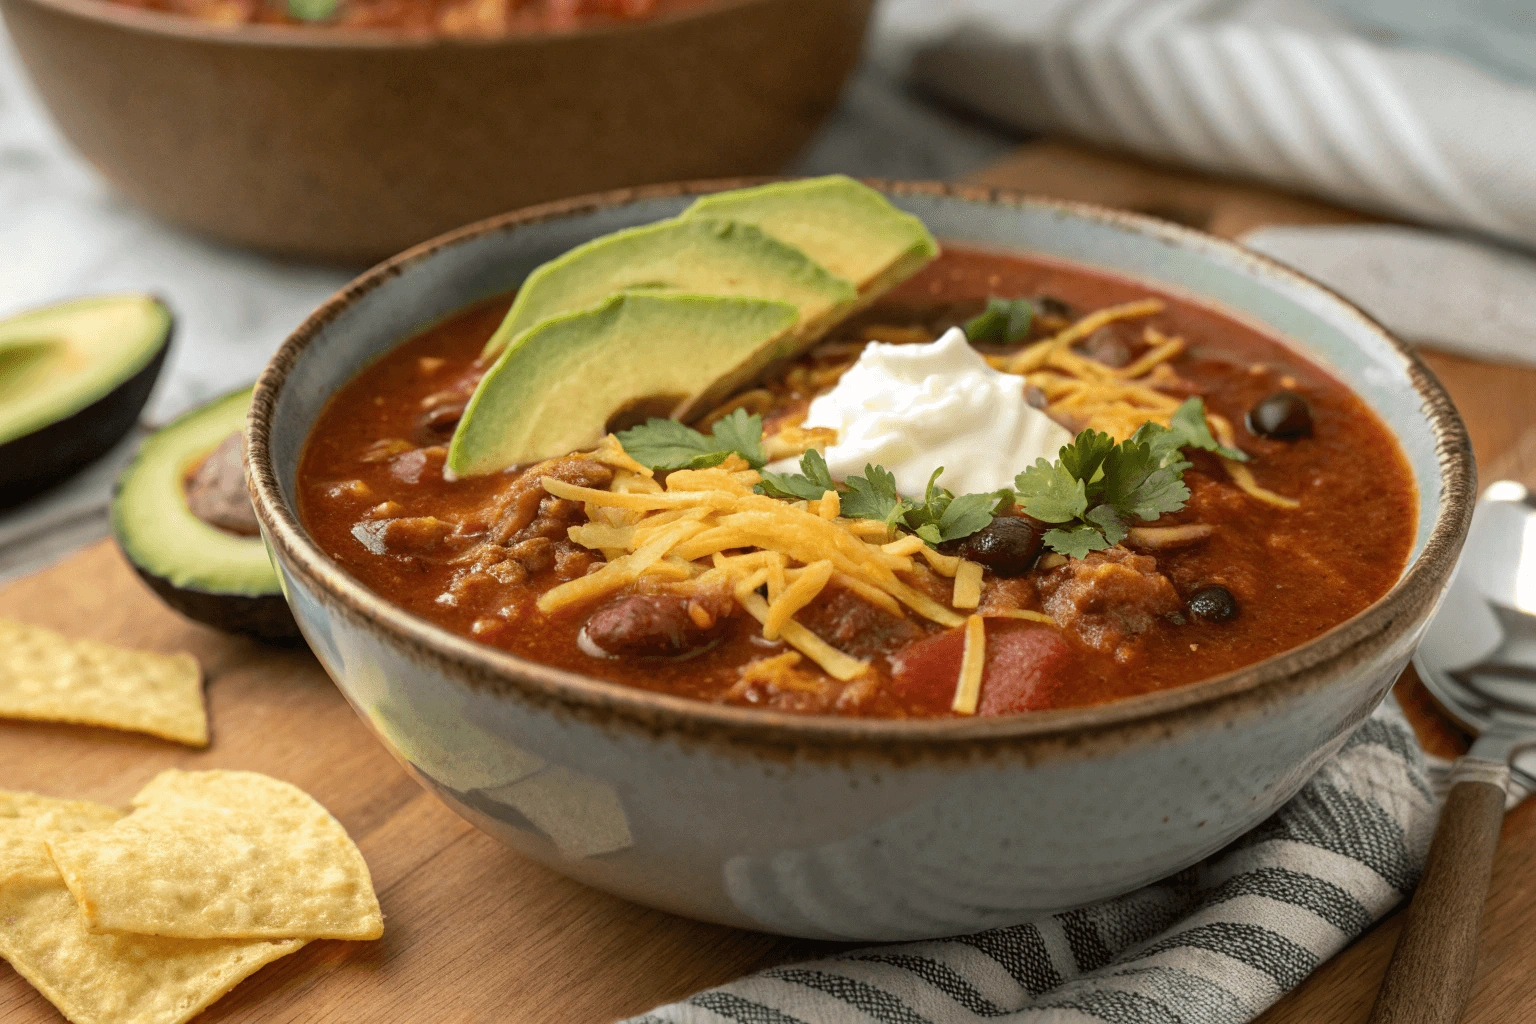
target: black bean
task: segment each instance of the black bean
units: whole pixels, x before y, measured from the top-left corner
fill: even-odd
[[[1032,568],[1040,553],[1044,530],[1033,520],[1013,515],[995,517],[988,526],[959,542],[956,553],[969,560],[979,563],[996,576],[1013,577],[1024,575]]]
[[[1313,425],[1309,406],[1305,398],[1295,392],[1282,390],[1268,396],[1254,406],[1247,414],[1247,424],[1250,431],[1257,436],[1275,439],[1289,440],[1311,436],[1313,432]]]
[[[1209,584],[1196,589],[1190,596],[1187,603],[1190,612],[1195,618],[1210,622],[1226,622],[1236,618],[1239,613],[1239,608],[1235,598],[1227,588],[1218,584]]]

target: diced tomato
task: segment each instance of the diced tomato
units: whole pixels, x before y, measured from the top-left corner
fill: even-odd
[[[1048,626],[988,619],[985,665],[977,714],[996,715],[1059,707],[1060,691],[1075,669],[1076,655],[1058,631]],[[957,628],[908,645],[892,659],[893,688],[897,698],[920,713],[941,714],[948,710],[953,699],[964,650],[963,629]]]

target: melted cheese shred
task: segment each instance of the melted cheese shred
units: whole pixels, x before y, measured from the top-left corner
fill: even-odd
[[[1035,343],[1012,355],[989,357],[994,368],[1020,374],[1046,397],[1047,409],[1056,419],[1080,423],[1124,441],[1148,421],[1167,426],[1182,402],[1156,388],[1177,379],[1167,364],[1186,348],[1182,338],[1169,338],[1148,324],[1142,332],[1149,349],[1125,367],[1112,368],[1072,352],[1071,346],[1100,328],[1117,321],[1138,319],[1161,312],[1166,306],[1160,299],[1150,298],[1108,307],[1087,315],[1054,336]],[[1278,494],[1259,485],[1247,464],[1224,458],[1220,460],[1233,484],[1253,499],[1287,511],[1299,508],[1299,501]],[[1229,422],[1213,412],[1206,417],[1214,436],[1225,446],[1234,447],[1235,435]]]
[[[964,646],[959,676],[951,708],[957,714],[974,715],[977,709],[985,662],[985,623],[982,616],[973,614],[965,620]]]
[[[583,503],[589,522],[568,528],[571,541],[603,554],[607,561],[588,574],[560,584],[541,595],[536,606],[545,614],[600,599],[648,578],[669,587],[727,590],[741,607],[761,623],[765,639],[781,640],[843,682],[867,672],[868,663],[836,650],[794,619],[833,581],[897,617],[911,611],[947,628],[964,625],[965,617],[899,578],[922,571],[914,556],[920,556],[937,571],[951,577],[966,563],[932,550],[914,535],[891,541],[884,525],[871,532],[866,521],[841,518],[838,495],[830,493],[815,501],[790,503],[753,493],[760,476],[735,456],[713,469],[675,471],[667,475],[664,486],[622,464],[605,443],[594,456],[619,470],[609,490],[582,487],[547,476],[540,482],[549,495]]]
[[[980,603],[982,586],[983,566],[979,563],[967,560],[961,560],[954,575],[954,585],[951,603],[956,609],[976,609]]]

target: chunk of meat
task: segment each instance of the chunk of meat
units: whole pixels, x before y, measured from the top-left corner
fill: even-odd
[[[1111,651],[1122,661],[1130,656],[1130,641],[1151,628],[1158,617],[1180,615],[1182,603],[1172,582],[1158,570],[1155,558],[1117,547],[1090,553],[1084,560],[1072,559],[1047,574],[1039,584],[1045,610],[1059,625],[1077,635],[1085,644],[1100,650]]]
[[[858,658],[888,655],[922,636],[923,631],[910,619],[897,617],[867,601],[850,590],[831,582],[821,593],[818,598],[795,616],[796,620],[837,649]]]
[[[257,536],[259,528],[246,486],[242,434],[237,431],[228,436],[198,466],[185,482],[185,491],[188,508],[199,520],[222,531],[239,536]]]
[[[978,710],[979,715],[1008,714],[1063,706],[1064,688],[1078,669],[1078,654],[1056,628],[1007,620],[988,620],[986,626],[986,651]],[[950,710],[957,686],[964,650],[964,630],[957,628],[922,640],[901,651],[892,661],[892,688],[904,702],[921,708],[928,714],[942,714]]]
[[[437,551],[453,529],[452,525],[432,516],[360,521],[354,525],[351,532],[354,538],[374,555],[416,556]]]
[[[528,535],[551,536],[546,531],[552,528],[550,523],[534,524],[541,516],[561,520],[559,536],[565,537],[565,528],[585,520],[580,505],[552,497],[544,490],[541,482],[544,477],[551,477],[579,486],[593,488],[606,488],[613,478],[613,470],[593,459],[572,456],[548,460],[529,467],[515,478],[491,505],[490,538],[493,543],[505,544],[532,527],[535,532]]]
[[[585,635],[592,644],[608,654],[626,656],[662,656],[682,654],[706,645],[714,639],[717,620],[691,614],[689,597],[671,594],[630,594],[614,599],[589,616],[584,628]]]

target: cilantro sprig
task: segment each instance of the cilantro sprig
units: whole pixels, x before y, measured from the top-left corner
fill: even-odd
[[[710,434],[706,435],[676,420],[652,418],[645,423],[616,434],[624,450],[637,461],[655,470],[701,469],[719,465],[732,453],[738,454],[756,470],[766,464],[767,459],[762,442],[762,421],[760,415],[749,415],[739,407],[715,423]]]
[[[1044,544],[1060,554],[1081,559],[1092,551],[1111,547],[1125,538],[1134,520],[1150,521],[1182,509],[1191,495],[1182,475],[1192,465],[1181,453],[1186,447],[1207,450],[1238,461],[1247,461],[1246,453],[1220,445],[1209,431],[1201,398],[1188,399],[1171,418],[1170,427],[1147,422],[1127,441],[1116,443],[1111,435],[1086,429],[1069,445],[1063,446],[1054,464],[1041,459],[1015,477],[1015,490],[1023,510],[1032,517],[1057,526],[1042,537]]]
[[[980,314],[964,323],[963,331],[971,342],[983,341],[1014,343],[1024,340],[1028,336],[1035,312],[1033,303],[1026,298],[1006,299],[990,296],[986,309]]]
[[[934,470],[921,501],[899,495],[893,473],[880,465],[867,464],[863,475],[835,482],[821,453],[813,449],[802,455],[799,473],[766,472],[761,417],[738,409],[716,422],[709,435],[672,420],[655,418],[616,435],[628,455],[658,471],[706,468],[720,464],[733,452],[762,473],[757,493],[785,500],[819,500],[828,489],[838,492],[843,516],[883,522],[889,531],[907,530],[933,546],[967,537],[985,528],[997,514],[1017,502],[1027,515],[1054,526],[1042,539],[1053,551],[1079,559],[1124,540],[1134,520],[1149,521],[1182,509],[1191,495],[1182,475],[1192,464],[1183,457],[1184,448],[1203,449],[1240,462],[1249,458],[1242,451],[1219,444],[1209,429],[1202,400],[1195,396],[1179,407],[1166,427],[1148,421],[1129,440],[1117,443],[1111,435],[1086,429],[1061,449],[1055,463],[1042,458],[1015,476],[1014,490],[956,495],[937,483],[944,467]]]
[[[932,474],[921,503],[899,495],[893,474],[882,466],[867,464],[863,476],[850,476],[842,488],[833,480],[821,453],[813,449],[802,455],[799,474],[764,472],[757,488],[759,493],[790,500],[817,500],[828,490],[838,490],[843,516],[884,522],[889,530],[907,529],[931,545],[964,538],[986,527],[1001,506],[1013,500],[1010,492],[956,495],[936,483],[943,470],[942,466]]]

